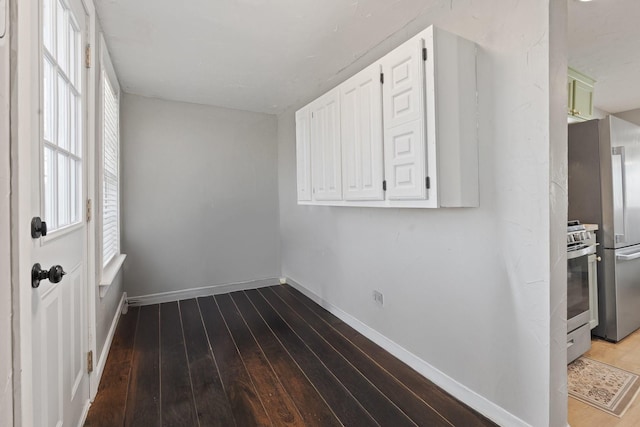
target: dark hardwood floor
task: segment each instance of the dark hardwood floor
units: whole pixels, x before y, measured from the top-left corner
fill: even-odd
[[[448,394],[290,286],[279,286],[143,307],[133,307],[120,319],[95,401],[91,406],[85,426],[278,426],[282,425],[299,426],[494,426],[492,422]]]

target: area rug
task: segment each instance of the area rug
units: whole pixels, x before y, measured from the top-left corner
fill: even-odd
[[[568,366],[568,391],[570,396],[610,414],[621,418],[638,393],[640,386],[640,380],[638,375],[586,357],[581,357]]]

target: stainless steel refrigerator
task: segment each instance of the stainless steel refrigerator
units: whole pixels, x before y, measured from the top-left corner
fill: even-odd
[[[597,253],[601,260],[598,270],[599,324],[592,333],[610,341],[618,341],[640,327],[640,126],[609,115],[606,119],[569,124],[569,184],[569,219],[576,219],[584,223],[594,223],[599,225],[597,236],[599,245]]]

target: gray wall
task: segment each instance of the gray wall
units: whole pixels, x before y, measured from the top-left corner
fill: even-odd
[[[148,98],[127,94],[123,96],[121,119],[122,135],[122,250],[128,256],[124,269],[125,290],[130,297],[208,286],[276,277],[280,277],[280,260],[278,248],[277,123],[275,116]]]
[[[599,119],[605,118],[609,113],[603,110],[602,110],[595,107],[593,109],[593,118],[596,119],[596,118]]]
[[[640,125],[640,108],[636,109],[623,112],[615,113],[614,115],[624,120]]]
[[[123,294],[123,273],[122,270],[116,276],[107,293],[101,298],[100,291],[96,290],[96,344],[97,346],[96,351],[98,356],[101,356],[103,351],[108,351],[109,349],[105,347],[107,337],[111,326],[115,316],[121,314],[116,312]]]
[[[479,103],[480,209],[389,209],[301,206],[296,205],[295,140],[294,108],[278,117],[281,249],[282,273],[411,352],[457,382],[529,424],[537,426],[566,426],[566,389],[561,379],[551,379],[566,356],[562,329],[566,327],[566,293],[551,291],[551,286],[566,286],[566,276],[558,273],[565,259],[563,236],[566,218],[566,155],[566,107],[561,97],[550,98],[551,85],[562,94],[566,79],[566,56],[562,58],[562,34],[566,20],[566,8],[556,8],[561,15],[554,20],[553,39],[561,44],[550,60],[550,34],[549,3],[497,0],[486,2],[448,2],[439,10],[430,10],[417,17],[403,31],[391,37],[331,82],[323,82],[316,96],[331,88],[432,23],[477,42],[481,49],[478,64]],[[384,293],[384,308],[377,307],[372,298],[374,288]],[[550,168],[550,152],[560,155]],[[560,114],[551,126],[550,115]]]
[[[11,303],[12,299],[11,284],[10,209],[11,192],[10,183],[10,166],[9,121],[9,38],[7,29],[7,35],[0,40],[0,426],[9,426],[13,424],[12,354],[12,343]]]
[[[96,271],[95,278],[96,290],[95,294],[96,334],[96,356],[101,358],[103,350],[109,351],[105,346],[108,333],[116,313],[117,309],[123,293],[122,270],[116,277],[105,295],[101,297],[98,285],[101,279],[101,271],[100,267],[102,264],[101,251],[94,250]],[[96,129],[95,141],[101,141],[101,135],[102,131],[101,122],[102,115],[100,94],[98,96],[96,110]],[[101,76],[101,44],[98,42],[95,49],[95,60],[97,66],[93,68],[96,81],[100,82]],[[91,225],[101,227],[101,223],[97,218]],[[99,34],[102,30],[99,22],[97,22],[97,34]],[[101,230],[97,228],[96,233],[96,242],[102,242],[97,238]],[[95,188],[96,200],[99,193],[98,183]],[[96,208],[102,204],[99,201],[94,204]],[[99,94],[101,93],[100,87],[98,83],[97,90]],[[98,157],[101,150],[97,150],[96,155]]]

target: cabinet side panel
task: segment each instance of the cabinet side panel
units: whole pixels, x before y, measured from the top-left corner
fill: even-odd
[[[297,172],[297,191],[298,201],[311,201],[311,169],[310,146],[310,131],[309,110],[305,108],[296,112],[296,150]]]
[[[479,207],[479,170],[478,157],[476,63],[476,45],[469,41],[441,30],[436,30],[434,35],[435,55],[436,104],[438,177],[439,203],[441,207]]]

